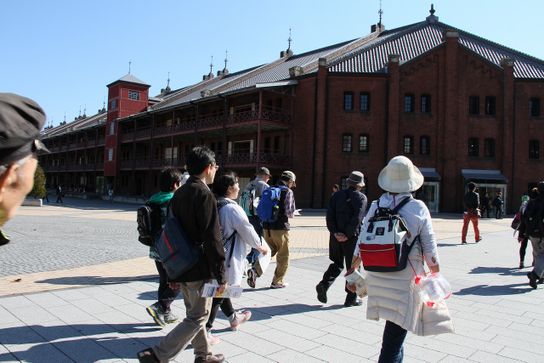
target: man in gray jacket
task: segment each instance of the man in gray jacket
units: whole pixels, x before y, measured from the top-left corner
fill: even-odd
[[[347,270],[350,270],[355,247],[367,206],[367,198],[361,191],[365,184],[363,172],[353,171],[347,180],[348,188],[334,193],[331,198],[326,217],[327,227],[330,233],[329,248],[329,257],[332,262],[324,273],[322,281],[317,284],[316,288],[318,300],[323,303],[327,303],[327,291],[344,268],[344,260]],[[346,288],[346,298],[344,304],[346,307],[362,305],[361,300],[357,299],[357,295]]]

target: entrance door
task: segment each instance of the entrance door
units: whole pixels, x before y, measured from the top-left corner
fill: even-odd
[[[425,182],[420,190],[420,192],[416,194],[416,197],[424,202],[427,206],[430,212],[439,212],[439,189],[440,185],[439,182]]]
[[[487,193],[489,200],[489,202],[493,216],[494,208],[492,203],[496,196],[498,192],[502,192],[502,198],[504,203],[503,206],[503,214],[508,210],[506,205],[507,195],[507,184],[490,184],[482,183],[484,184],[476,183],[480,196],[480,200],[482,200],[484,195]],[[487,210],[486,215],[487,217]]]

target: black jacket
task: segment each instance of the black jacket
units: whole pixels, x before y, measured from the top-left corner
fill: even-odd
[[[479,198],[479,194],[473,191],[470,191],[465,194],[464,199],[464,203],[465,209],[469,210],[470,209],[475,209],[479,208],[480,203]]]
[[[367,205],[367,199],[365,195],[351,186],[350,188],[335,192],[331,197],[327,211],[326,220],[328,230],[333,234],[336,233],[344,233],[348,238],[352,238],[358,236],[360,231],[362,221],[366,213]]]
[[[177,217],[186,233],[190,239],[203,246],[203,254],[198,264],[176,280],[182,282],[186,282],[204,280],[213,278],[217,279],[220,284],[225,282],[224,264],[225,258],[221,234],[216,200],[213,194],[207,185],[199,178],[191,176],[183,186],[176,191],[172,199],[171,203],[173,214]]]

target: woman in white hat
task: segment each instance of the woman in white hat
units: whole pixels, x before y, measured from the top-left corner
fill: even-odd
[[[390,160],[388,164],[379,174],[378,183],[381,188],[386,191],[379,199],[379,207],[392,209],[406,198],[412,198],[400,209],[399,214],[405,221],[412,239],[419,235],[420,243],[415,243],[409,254],[409,264],[404,270],[392,272],[367,272],[368,301],[367,306],[367,319],[376,320],[382,319],[386,320],[379,362],[403,362],[403,344],[408,330],[420,336],[452,332],[453,328],[447,306],[443,302],[432,308],[427,307],[420,298],[415,287],[415,275],[425,275],[424,260],[431,272],[439,272],[439,258],[429,210],[422,201],[413,199],[411,194],[422,186],[424,178],[418,168],[406,156],[396,156]],[[366,231],[369,216],[373,216],[378,206],[378,201],[374,201],[371,206],[363,223],[363,231]],[[352,266],[357,267],[361,262],[358,254],[360,248],[356,248]]]

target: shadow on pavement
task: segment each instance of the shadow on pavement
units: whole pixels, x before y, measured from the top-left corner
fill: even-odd
[[[55,206],[73,209],[90,210],[103,210],[124,212],[129,211],[136,211],[139,206],[139,204],[106,201],[98,199],[90,199],[68,198],[63,198],[64,203],[49,202],[51,203],[44,203],[44,205]]]
[[[246,309],[251,311],[252,315],[251,317],[251,321],[258,321],[271,319],[274,316],[280,316],[297,314],[320,310],[324,311],[331,310],[344,309],[345,307],[341,304],[326,306],[319,305],[295,304],[286,304],[282,305],[259,307],[253,307]],[[227,328],[224,330],[213,330],[216,332],[231,331]],[[223,315],[221,317],[225,318]]]
[[[65,285],[105,285],[120,284],[135,281],[144,281],[157,279],[158,275],[143,275],[145,276],[122,277],[112,277],[90,276],[84,276],[66,277],[54,278],[34,281],[37,283],[43,283]]]
[[[504,276],[521,276],[526,275],[526,273],[519,269],[514,267],[513,268],[503,267],[490,267],[481,266],[474,268],[468,273],[471,274],[496,274]]]
[[[13,361],[14,356],[21,361],[43,361],[58,362],[89,361],[125,359],[135,359],[138,351],[158,343],[162,337],[136,338],[120,338],[120,334],[133,333],[146,333],[159,330],[154,323],[126,324],[107,324],[80,324],[53,326],[32,325],[21,327],[5,328],[0,331],[0,343],[6,345],[37,344],[28,349],[16,352],[17,346],[12,346],[12,352],[0,354],[0,361]]]
[[[478,285],[470,287],[465,288],[453,293],[453,295],[457,295],[461,296],[468,295],[491,296],[510,295],[523,294],[533,290],[533,289],[529,287],[528,283],[516,283],[518,284],[500,285]]]

